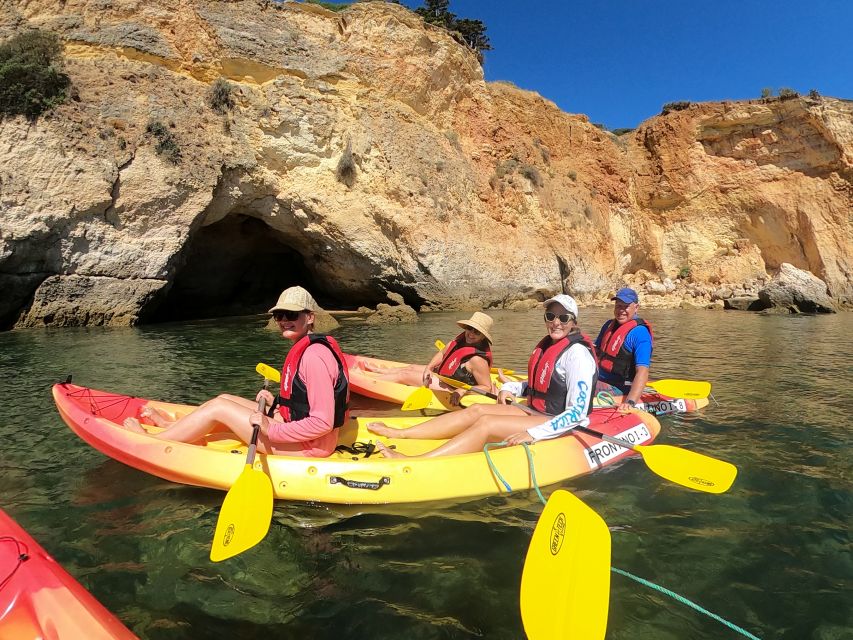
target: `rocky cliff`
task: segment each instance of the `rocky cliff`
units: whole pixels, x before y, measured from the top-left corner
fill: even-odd
[[[787,262],[826,281],[830,295],[844,299],[853,296],[853,103],[827,98],[699,104],[655,117],[620,138],[538,96],[504,83],[486,83],[475,55],[400,5],[360,2],[337,14],[314,5],[249,1],[15,0],[0,4],[0,40],[32,27],[56,32],[64,42],[64,66],[74,85],[74,98],[34,123],[20,117],[0,121],[0,310],[0,326],[117,324],[261,310],[287,285],[302,283],[328,306],[353,306],[380,301],[392,290],[418,308],[509,306],[565,289],[587,303],[603,299],[619,282],[633,282],[666,305],[686,297],[704,304],[719,290],[754,290]],[[219,77],[232,83],[235,106],[221,114],[210,106],[210,88]]]

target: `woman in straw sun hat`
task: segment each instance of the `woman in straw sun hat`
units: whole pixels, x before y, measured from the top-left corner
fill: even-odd
[[[283,337],[293,343],[284,362],[280,395],[275,399],[268,390],[262,390],[253,401],[225,393],[206,402],[193,412],[175,421],[156,410],[144,406],[139,417],[166,430],[156,434],[149,434],[136,418],[126,418],[124,428],[161,439],[194,443],[220,425],[225,426],[246,443],[250,442],[254,423],[261,427],[257,448],[260,453],[312,457],[328,457],[337,446],[338,430],[347,419],[349,397],[348,370],[341,351],[334,337],[313,333],[315,311],[319,308],[310,293],[302,287],[296,286],[284,290],[270,311]],[[258,412],[258,402],[262,396],[273,409],[269,417]]]
[[[443,349],[436,353],[426,366],[416,365],[409,365],[392,369],[366,366],[366,370],[379,374],[377,378],[388,381],[414,386],[431,386],[435,388],[442,388],[432,374],[437,373],[480,388],[486,391],[492,391],[490,371],[492,365],[491,334],[493,319],[488,315],[479,311],[473,313],[469,319],[459,320],[456,324],[464,330],[447,344]],[[451,404],[458,405],[461,398],[467,392],[456,388],[450,398]]]

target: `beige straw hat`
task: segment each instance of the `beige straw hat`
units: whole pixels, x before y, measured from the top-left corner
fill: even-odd
[[[470,319],[466,320],[457,321],[457,325],[463,328],[470,327],[482,333],[491,344],[492,338],[489,332],[493,324],[493,319],[485,313],[479,312],[474,312]]]

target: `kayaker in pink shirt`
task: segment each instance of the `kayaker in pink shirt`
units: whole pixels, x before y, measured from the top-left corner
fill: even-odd
[[[348,373],[342,352],[333,337],[313,333],[314,316],[317,306],[312,296],[303,287],[286,288],[270,311],[284,337],[294,343],[283,365],[280,393],[276,398],[267,390],[261,390],[254,401],[228,394],[223,394],[205,403],[193,412],[171,423],[165,415],[153,409],[143,408],[139,415],[166,429],[158,434],[148,434],[137,419],[128,417],[123,424],[126,428],[162,439],[183,442],[195,442],[220,425],[224,425],[246,443],[250,441],[254,424],[261,424],[258,446],[259,452],[293,456],[326,457],[333,452],[337,444],[337,428],[346,421],[349,398]],[[273,407],[271,418],[257,411],[257,403],[263,395],[267,405]]]

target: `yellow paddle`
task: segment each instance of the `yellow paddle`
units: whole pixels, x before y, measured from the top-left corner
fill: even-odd
[[[401,411],[410,411],[424,409],[431,404],[433,397],[433,391],[429,388],[425,386],[420,386],[413,393],[408,396],[401,406]]]
[[[259,543],[266,535],[270,526],[273,509],[273,488],[269,476],[260,469],[254,467],[254,461],[260,428],[260,424],[255,424],[249,446],[246,463],[242,472],[227,493],[220,511],[210,551],[210,559],[214,562],[225,560],[245,551]],[[264,389],[268,387],[270,378],[265,374],[261,367],[269,369],[266,365],[258,364],[256,370],[264,376]],[[258,403],[258,411],[263,413],[265,406],[265,400],[262,396]]]
[[[730,488],[737,474],[737,468],[730,463],[678,447],[666,445],[634,445],[624,440],[612,437],[585,427],[576,426],[574,429],[587,433],[615,445],[630,449],[640,454],[650,470],[662,477],[683,486],[708,493],[722,493]],[[496,395],[492,394],[445,376],[437,375],[439,379],[451,386],[470,390],[496,399]],[[532,415],[537,414],[548,417],[553,417],[514,401],[513,404]]]
[[[263,376],[266,380],[274,382],[278,384],[281,380],[281,375],[280,371],[270,366],[263,363],[258,363],[256,367],[256,372]]]
[[[557,490],[550,496],[536,526],[526,556],[521,582],[520,606],[524,629],[529,640],[602,640],[605,636],[609,604],[611,544],[610,530],[598,514],[567,490]]]
[[[706,381],[696,381],[672,379],[665,379],[652,382],[647,382],[646,386],[653,389],[661,394],[672,398],[703,399],[708,397],[711,392],[711,383]]]

